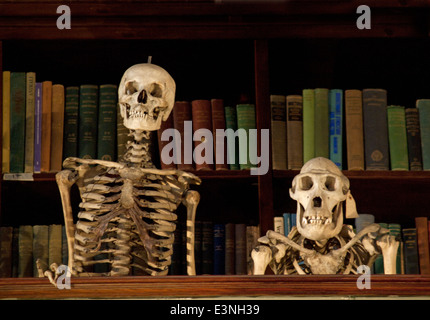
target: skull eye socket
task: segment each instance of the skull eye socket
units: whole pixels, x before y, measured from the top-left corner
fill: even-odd
[[[329,191],[335,191],[336,189],[336,179],[334,177],[328,176],[326,178],[325,184],[325,188]]]
[[[307,176],[300,178],[300,188],[303,190],[310,190],[313,186],[313,182],[311,177]]]
[[[137,93],[137,89],[135,85],[135,82],[128,82],[125,86],[125,94],[127,95],[131,95],[135,93],[136,91]]]
[[[160,85],[156,83],[153,83],[151,86],[150,91],[150,95],[157,98],[161,98],[162,96],[162,89]]]

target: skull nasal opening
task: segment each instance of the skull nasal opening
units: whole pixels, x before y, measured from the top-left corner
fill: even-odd
[[[145,90],[142,90],[139,94],[138,98],[137,99],[139,103],[141,103],[146,104],[147,100],[147,94]]]
[[[320,208],[322,204],[322,199],[319,197],[315,197],[313,200],[313,207],[317,207]]]

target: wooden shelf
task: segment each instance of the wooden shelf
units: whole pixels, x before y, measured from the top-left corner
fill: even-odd
[[[294,276],[176,276],[154,277],[117,277],[71,278],[71,290],[65,289],[61,290],[57,289],[45,278],[0,278],[0,298],[44,299],[89,298],[151,298],[206,297],[210,298],[227,296],[236,297],[244,296],[248,297],[271,296],[331,296],[335,295],[352,296],[417,296],[430,295],[430,276],[414,275],[371,275],[371,289],[358,289],[357,284],[358,275],[340,275],[322,276],[318,275],[306,276]]]
[[[407,181],[407,180],[424,179],[426,180],[430,178],[430,171],[370,171],[366,170],[362,171],[343,170],[343,174],[350,179],[370,180],[377,179],[399,179]],[[290,179],[299,174],[299,170],[273,170],[273,178],[288,178]]]

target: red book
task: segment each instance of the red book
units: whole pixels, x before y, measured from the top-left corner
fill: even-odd
[[[212,153],[212,157],[206,153],[209,150],[213,150],[212,120],[211,103],[209,100],[193,100],[192,103],[192,110],[193,132],[193,139],[197,139],[196,131],[200,129],[207,129],[210,133],[210,139],[205,139],[204,135],[203,137],[197,141],[194,141],[194,157],[196,164],[195,163],[196,170],[213,170],[213,151]],[[206,136],[209,138],[209,135]],[[204,143],[205,145],[201,144]]]
[[[189,137],[185,137],[184,130],[184,121],[192,121],[192,114],[191,103],[187,101],[176,101],[173,110],[173,116],[174,128],[180,132],[181,138],[181,146],[180,144],[181,152],[181,157],[177,167],[180,170],[186,171],[193,170],[192,152],[193,150],[192,132],[190,132]],[[192,126],[190,130],[192,131]]]
[[[214,146],[214,150],[215,170],[228,170],[227,157],[226,141],[224,141],[224,145],[222,150],[217,150],[217,136],[216,129],[222,129],[225,133],[226,125],[224,110],[224,101],[221,99],[211,99],[212,119],[212,126],[213,134],[214,142],[213,140]],[[217,160],[222,158],[222,161]]]

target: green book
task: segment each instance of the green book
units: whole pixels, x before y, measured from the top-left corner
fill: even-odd
[[[303,163],[305,163],[311,159],[315,157],[315,93],[314,89],[304,89],[303,92]]]
[[[39,259],[43,269],[49,269],[49,226],[45,225],[34,225],[33,228],[33,277],[39,277],[38,270],[35,262]]]
[[[33,227],[30,225],[20,225],[18,233],[18,255],[19,253],[18,262],[18,277],[33,277]]]
[[[384,264],[383,257],[382,253],[378,255],[374,263],[374,273],[377,274],[385,274],[384,269]],[[383,228],[388,229],[388,224],[386,223],[379,223],[379,225]]]
[[[256,166],[252,163],[257,163],[256,159],[251,159],[256,156],[257,146],[257,135],[250,134],[250,129],[256,129],[256,123],[255,106],[252,104],[239,104],[236,106],[237,116],[237,124],[239,135],[239,159],[240,169],[249,169]],[[245,129],[245,134],[243,135],[240,133],[241,129]]]
[[[111,161],[115,161],[116,157],[116,127],[117,105],[118,101],[117,94],[117,86],[115,85],[105,84],[107,85],[100,85],[99,94],[98,124],[97,145],[97,158],[102,160]]]
[[[315,157],[322,157],[329,158],[330,154],[329,143],[330,130],[329,111],[329,89],[323,88],[316,88],[315,91],[315,109],[314,113],[315,119],[315,143]]]
[[[408,150],[407,143],[406,123],[405,118],[405,108],[401,106],[394,106],[392,105],[387,107],[388,134],[389,140],[390,160],[391,166],[391,170],[409,170]]]
[[[35,100],[36,74],[33,72],[27,72],[26,75],[26,114],[25,149],[25,163],[24,172],[30,173],[34,171],[34,138],[35,116]]]
[[[230,143],[227,143],[227,161],[230,170],[238,170],[240,169],[238,157],[238,143],[235,137],[235,133],[237,129],[237,117],[236,108],[229,106],[224,107],[225,112],[226,130],[227,141],[230,141]]]
[[[62,225],[58,225],[54,224],[53,225],[49,225],[48,236],[49,236],[48,241],[48,263],[50,267],[54,262],[58,265],[62,264]]]
[[[78,152],[79,158],[90,159],[95,159],[97,155],[97,121],[98,111],[97,113],[98,105],[98,85],[80,85],[80,92],[79,115],[79,129]]]
[[[10,141],[14,143],[10,143],[10,173],[20,173],[24,172],[25,154],[25,143],[26,109],[26,72],[11,72],[10,99]]]
[[[430,170],[430,99],[421,99],[416,101],[416,105],[419,111],[420,126],[421,140],[422,151],[423,169],[426,170]]]
[[[76,157],[78,154],[78,125],[79,103],[79,87],[75,86],[66,87],[65,106],[64,125],[63,158],[65,159],[69,157]]]
[[[399,243],[399,244],[396,257],[396,274],[401,274],[402,259],[401,258],[401,225],[399,224],[391,223],[388,225],[389,233],[389,234],[397,238],[395,239],[400,242]]]

